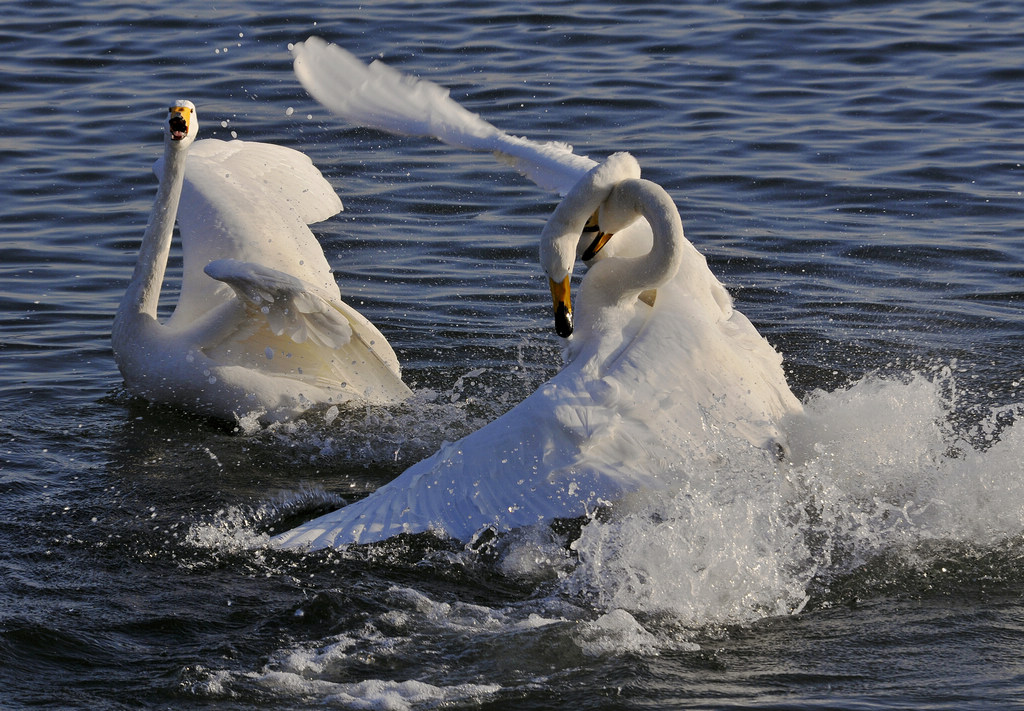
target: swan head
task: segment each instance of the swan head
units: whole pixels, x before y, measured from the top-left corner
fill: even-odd
[[[557,334],[567,338],[573,331],[571,300],[569,283],[578,254],[602,238],[595,239],[594,232],[600,233],[597,223],[604,227],[602,207],[615,185],[624,180],[640,178],[640,168],[636,159],[626,152],[615,154],[586,173],[566,194],[549,219],[541,235],[540,248],[540,263],[548,277],[552,295]],[[616,211],[608,217],[610,226],[621,227],[625,216],[624,211]],[[614,231],[606,228],[608,233],[594,253],[603,246]],[[635,213],[630,221],[637,219]]]
[[[198,132],[198,122],[195,105],[191,101],[185,100],[176,100],[168,109],[168,116],[166,127],[165,139],[168,143],[188,145],[194,140]]]
[[[614,200],[610,194],[588,220],[584,228],[579,244],[579,257],[588,265],[597,258],[613,236],[625,231],[640,220],[640,214],[633,205]],[[622,185],[624,181],[638,178],[638,173],[624,178],[615,185]]]

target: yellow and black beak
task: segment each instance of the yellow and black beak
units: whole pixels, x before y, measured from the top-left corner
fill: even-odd
[[[173,106],[169,108],[169,127],[171,140],[180,141],[188,135],[192,112],[191,108],[182,106]]]
[[[559,336],[565,338],[569,337],[573,331],[573,323],[570,292],[570,276],[568,275],[559,283],[549,279],[549,283],[553,301],[556,331]]]
[[[607,243],[614,233],[610,233],[601,231],[598,222],[598,213],[596,210],[588,220],[583,230],[583,235],[594,235],[588,247],[583,251],[582,258],[585,261],[589,261],[594,258]]]

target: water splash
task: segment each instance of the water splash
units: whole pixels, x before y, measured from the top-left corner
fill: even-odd
[[[831,605],[830,586],[883,556],[896,556],[911,568],[922,569],[953,546],[978,552],[1019,543],[1024,526],[1024,433],[1010,421],[1021,414],[1021,406],[998,408],[984,421],[966,430],[959,428],[954,384],[947,370],[933,376],[915,375],[901,381],[869,377],[843,390],[813,393],[808,399],[806,416],[791,426],[793,459],[776,468],[738,451],[729,452],[715,471],[684,471],[671,491],[647,493],[620,503],[615,516],[589,523],[573,546],[580,562],[560,584],[560,594],[587,597],[597,608],[667,616],[688,627],[746,623],[763,617],[797,613],[809,603]],[[999,438],[979,438],[977,433],[998,431]]]
[[[457,375],[451,383],[442,388],[418,387],[407,401],[395,406],[382,406],[350,403],[314,408],[298,420],[260,426],[257,415],[237,423],[238,432],[295,452],[309,461],[336,463],[339,467],[396,465],[404,468],[434,453],[445,442],[455,441],[482,427],[516,405],[551,374],[541,365],[526,363],[520,346],[516,365],[506,369],[475,368]]]
[[[730,442],[718,443],[719,460],[712,469],[683,461],[672,462],[662,475],[672,484],[663,491],[637,493],[583,526],[573,544],[546,528],[512,533],[493,549],[495,569],[507,577],[551,588],[553,597],[584,601],[601,615],[623,610],[644,620],[651,615],[690,631],[796,613],[811,605],[831,605],[830,587],[884,556],[896,556],[912,567],[926,567],[944,545],[962,545],[978,552],[1006,545],[1024,532],[1024,431],[1014,424],[1024,408],[1020,404],[994,408],[986,417],[965,420],[952,369],[940,368],[898,379],[871,376],[832,392],[816,391],[806,398],[804,416],[788,424],[792,456],[782,464]],[[420,400],[406,412],[349,412],[347,424],[357,421],[356,436],[344,445],[329,435],[314,442],[320,456],[351,457],[355,446],[369,459],[427,424],[436,435],[476,424],[463,404],[441,396]],[[266,538],[249,530],[310,504],[323,491],[274,502],[264,511],[234,512],[192,532],[191,540],[198,545],[227,547],[265,544]],[[422,549],[395,547],[388,555],[422,555]],[[300,425],[289,425],[288,437],[311,434]],[[478,371],[457,380],[459,389]],[[478,555],[478,550],[466,549],[464,559]]]
[[[284,701],[310,697],[360,708],[413,708],[450,703],[479,703],[547,682],[550,668],[566,670],[630,658],[696,653],[725,628],[848,602],[851,596],[920,593],[948,569],[960,567],[961,580],[1020,578],[1024,524],[1024,435],[1016,422],[1021,406],[995,407],[986,418],[965,420],[949,370],[892,379],[869,377],[834,392],[816,391],[806,399],[806,416],[789,424],[793,456],[782,464],[747,448],[720,442],[716,467],[675,462],[664,472],[673,484],[662,491],[638,493],[576,528],[546,527],[516,531],[476,548],[415,539],[311,554],[270,553],[260,528],[305,505],[329,505],[317,491],[302,493],[252,509],[226,510],[190,531],[189,542],[224,555],[250,555],[267,570],[307,581],[342,560],[344,580],[332,574],[317,584],[303,582],[304,600],[291,616],[320,630],[357,604],[359,624],[345,624],[341,634],[300,638],[274,653],[259,671],[206,671],[189,687],[197,694],[219,698],[258,692]],[[489,603],[466,602],[477,584],[489,585],[496,573],[521,592],[488,597]],[[384,580],[411,579],[420,583],[379,587]],[[493,667],[497,658],[508,673],[475,673]],[[352,591],[370,585],[370,598]]]

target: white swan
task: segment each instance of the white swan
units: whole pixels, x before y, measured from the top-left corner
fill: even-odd
[[[578,324],[569,348],[569,364],[524,401],[488,425],[417,464],[364,499],[274,537],[274,546],[315,548],[378,541],[402,533],[430,531],[467,541],[485,527],[500,532],[562,518],[578,518],[637,489],[666,486],[673,466],[700,456],[706,462],[721,441],[747,439],[763,444],[780,439],[777,421],[800,406],[784,382],[779,357],[744,318],[726,310],[709,289],[706,261],[684,238],[679,215],[670,197],[656,184],[639,179],[639,165],[624,152],[586,173],[560,203],[542,233],[541,261],[553,284],[568,280],[586,220],[600,207],[602,227],[620,230],[642,215],[653,228],[653,247],[645,257],[607,258],[596,263],[584,277],[578,298]],[[637,297],[647,289],[658,289],[653,307]]]
[[[198,130],[195,107],[190,101],[177,101],[169,110],[163,156],[153,168],[161,181],[133,275],[112,326],[113,353],[129,391],[155,402],[177,405],[205,415],[231,420],[256,413],[264,423],[293,417],[319,403],[361,400],[386,403],[404,399],[410,392],[401,379],[398,361],[386,339],[370,322],[343,301],[321,248],[306,225],[335,215],[343,206],[334,191],[306,155],[284,147],[244,141],[194,140]],[[178,302],[166,323],[158,321],[157,310],[176,218],[182,240],[183,276]]]
[[[598,164],[594,160],[577,154],[565,143],[542,143],[507,134],[452,100],[447,90],[431,82],[404,75],[378,60],[366,65],[348,51],[314,36],[292,47],[295,73],[304,87],[319,102],[352,123],[401,134],[430,136],[456,147],[492,153],[544,188],[564,195]],[[687,261],[674,278],[659,290],[657,298],[686,295],[686,300],[664,298],[661,308],[666,308],[665,300],[675,303],[681,318],[690,318],[696,312],[721,324],[723,338],[731,338],[737,358],[724,363],[719,379],[726,385],[730,377],[744,378],[741,364],[749,360],[752,380],[764,384],[764,398],[785,403],[784,411],[799,412],[803,409],[786,384],[780,356],[757,332],[744,315],[733,308],[731,296],[706,265],[706,260],[686,241]],[[595,259],[640,256],[651,251],[652,230],[644,217],[610,230],[606,218],[601,220],[605,235],[596,234],[590,239],[560,241],[561,249],[575,248],[579,257],[590,258],[599,244],[605,244]],[[568,305],[568,282],[561,278],[552,284],[556,304]],[[768,438],[755,431],[748,436],[753,442],[780,441],[777,433]],[[565,272],[571,272],[571,254],[563,254]],[[566,335],[571,328],[563,321],[559,326],[560,335]],[[640,293],[640,298],[651,302],[654,293]],[[599,242],[614,231],[615,237],[609,242]],[[585,339],[577,338],[571,347],[579,347]],[[637,173],[617,177],[640,177]],[[592,222],[585,229],[594,230]]]

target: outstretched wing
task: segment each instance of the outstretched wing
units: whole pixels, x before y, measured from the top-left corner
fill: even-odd
[[[573,153],[571,145],[553,142],[537,142],[507,134],[452,100],[447,89],[431,82],[404,75],[379,60],[366,65],[349,52],[318,37],[312,37],[293,47],[295,74],[311,96],[335,113],[354,124],[399,134],[433,137],[455,147],[471,150],[494,153],[544,189],[564,194],[584,174],[597,164],[594,160]]]
[[[434,455],[416,464],[363,499],[275,536],[273,545],[283,548],[321,548],[347,544],[376,542],[400,534],[430,531],[466,542],[485,527],[500,533],[557,519],[583,517],[639,488],[662,485],[644,468],[654,455],[648,448],[657,441],[646,426],[626,424],[609,409],[594,401],[577,372],[563,370],[513,409],[481,429],[456,442],[444,444]]]

